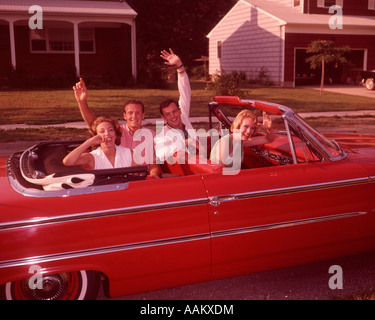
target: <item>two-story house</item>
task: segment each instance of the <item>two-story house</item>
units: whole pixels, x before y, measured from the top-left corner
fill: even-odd
[[[359,70],[370,70],[375,69],[375,0],[239,0],[207,36],[209,40],[209,71],[211,75],[222,69],[226,72],[237,71],[244,71],[248,79],[256,79],[261,70],[265,71],[270,78],[276,85],[285,86],[293,86],[306,80],[314,73],[317,79],[321,71],[310,69],[309,64],[305,62],[307,56],[306,49],[313,40],[333,40],[337,46],[348,45],[351,49],[347,64],[343,66],[328,66],[327,75],[336,83],[355,81]]]
[[[78,77],[83,75],[92,76],[119,76],[123,78],[125,73],[130,79],[137,77],[136,60],[136,39],[135,20],[137,13],[124,1],[118,1],[38,0],[0,0],[0,78],[6,79],[12,69],[17,71],[17,75],[27,78],[31,81],[46,80],[46,84],[54,79],[72,74]]]

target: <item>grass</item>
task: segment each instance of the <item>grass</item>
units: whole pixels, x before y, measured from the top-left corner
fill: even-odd
[[[12,91],[0,92],[0,124],[20,124],[18,123],[45,125],[75,121],[82,121],[82,119],[71,89],[59,90]],[[146,118],[160,118],[159,103],[166,98],[173,98],[178,99],[178,92],[176,84],[171,84],[169,88],[165,89],[111,89],[101,90],[93,89],[88,91],[89,96],[88,101],[90,108],[98,115],[109,114],[122,119],[123,106],[125,101],[132,98],[137,98],[142,100],[146,107]],[[208,115],[204,105],[211,101],[212,93],[204,89],[204,83],[197,83],[193,86],[193,99],[191,107],[193,116]]]
[[[320,95],[319,90],[296,88],[259,88],[251,91],[252,99],[263,100],[276,103],[287,106],[298,112],[312,112],[333,111],[364,110],[375,109],[375,102],[373,98],[335,93],[325,91],[324,95]]]
[[[78,121],[83,121],[74,98],[72,89],[68,88],[64,90],[40,90],[0,91],[0,125],[7,124],[21,124],[44,125]],[[299,88],[282,88],[249,86],[250,95],[246,99],[262,100],[286,105],[299,112],[358,110],[374,109],[374,99],[328,92],[321,96],[318,90]],[[171,83],[167,89],[109,89],[101,90],[88,88],[88,102],[91,109],[98,115],[108,114],[122,119],[123,106],[125,101],[131,98],[137,98],[142,100],[146,107],[145,118],[160,118],[159,103],[166,98],[178,98],[178,92],[176,83]],[[1,130],[0,142],[36,140],[44,139],[53,140],[57,139],[82,138],[87,137],[87,131],[82,129],[50,128],[42,128],[38,129],[18,129],[9,131]],[[199,81],[191,81],[192,91],[191,116],[208,116],[206,104],[212,101],[214,95],[213,91],[205,89],[205,82]],[[233,116],[238,113],[238,109],[232,109],[229,115]],[[322,120],[316,124],[327,125],[327,120]],[[333,120],[328,120],[331,124]]]
[[[314,127],[326,127],[347,126],[375,126],[375,117],[371,116],[361,117],[345,117],[341,118],[336,116],[335,117],[323,118],[307,118],[304,120]]]
[[[71,89],[64,90],[5,91],[0,91],[0,124],[15,124],[19,123],[43,125],[61,123],[82,120]],[[250,95],[248,99],[262,100],[286,105],[298,112],[304,112],[344,110],[357,110],[374,109],[374,99],[327,92],[322,97],[318,90],[289,88],[268,88],[250,87]],[[160,118],[159,103],[167,97],[178,98],[177,86],[174,82],[166,89],[111,89],[101,90],[88,88],[89,97],[88,102],[91,109],[97,114],[109,114],[122,119],[123,103],[130,98],[140,98],[146,105],[146,118]],[[205,82],[192,82],[192,93],[191,116],[207,116],[207,111],[205,105],[212,100],[214,93],[209,90],[205,90]]]

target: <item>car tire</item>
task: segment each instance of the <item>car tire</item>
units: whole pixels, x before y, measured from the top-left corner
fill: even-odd
[[[43,285],[43,289],[31,289],[29,283],[29,279],[21,280],[7,283],[0,287],[0,298],[7,300],[93,300],[97,297],[100,285],[100,275],[98,272],[81,270],[82,271],[69,272],[47,275],[43,275],[42,279]]]
[[[368,78],[370,79],[366,79],[365,83],[366,89],[370,90],[374,90],[375,88],[375,84],[374,79]]]

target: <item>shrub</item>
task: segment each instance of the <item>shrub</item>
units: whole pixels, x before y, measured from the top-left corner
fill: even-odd
[[[274,84],[272,80],[270,80],[270,78],[268,74],[268,71],[266,67],[261,67],[261,68],[258,73],[258,75],[256,81],[258,83],[262,85],[269,86],[273,85]]]
[[[241,98],[249,95],[250,91],[242,88],[242,85],[246,77],[245,73],[243,71],[237,72],[239,71],[233,71],[229,74],[222,70],[213,75],[213,81],[207,84],[206,89],[210,89],[213,90],[215,95],[228,96],[238,96]]]

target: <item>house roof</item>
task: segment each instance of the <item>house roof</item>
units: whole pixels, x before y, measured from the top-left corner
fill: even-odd
[[[334,15],[328,14],[328,7],[327,10],[327,14],[305,14],[301,12],[300,8],[294,8],[283,5],[276,1],[252,0],[239,0],[245,3],[249,4],[259,9],[281,21],[286,25],[296,24],[303,25],[328,25],[329,18]],[[344,10],[343,18],[343,22],[344,26],[353,27],[357,26],[363,27],[368,26],[375,27],[375,16],[361,16],[347,15]]]
[[[302,13],[300,7],[294,8],[281,4],[275,0],[239,0],[237,3],[227,14],[210,32],[207,36],[209,38],[217,27],[222,23],[235,7],[241,3],[244,3],[270,16],[279,21],[280,25],[291,26],[314,27],[323,27],[328,26],[329,20],[333,15],[328,13],[328,8],[327,10],[327,14],[306,14]],[[375,28],[375,16],[361,16],[347,15],[344,11],[343,22],[344,30],[351,28],[363,28],[361,29]]]
[[[134,17],[138,14],[124,1],[120,2],[102,1],[86,1],[64,0],[0,0],[0,12],[12,14],[29,14],[29,7],[33,5],[39,5],[43,10],[43,14],[58,14],[81,15],[111,15],[131,17]]]

